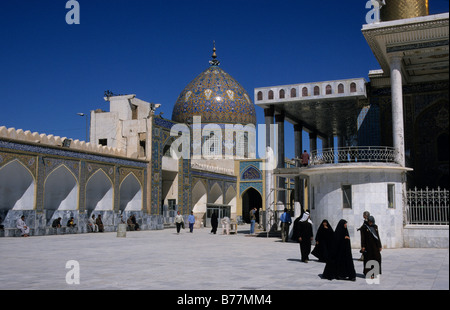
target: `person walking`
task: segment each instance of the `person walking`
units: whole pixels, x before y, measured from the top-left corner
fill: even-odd
[[[216,234],[218,226],[218,217],[216,211],[214,211],[211,217],[211,225],[212,227],[211,232],[212,234]]]
[[[334,239],[334,231],[330,224],[329,224],[328,220],[324,219],[321,224],[317,231],[315,239],[316,243],[314,249],[311,254],[318,258],[319,262],[328,262]]]
[[[351,249],[351,244],[349,234],[347,227],[347,222],[345,219],[341,219],[336,227],[334,236],[334,240],[331,253],[330,258],[327,262],[323,272],[322,277],[329,280],[337,279],[342,280],[348,280],[355,281],[356,277],[356,272],[354,266],[352,254]]]
[[[310,219],[309,211],[305,211],[299,221],[296,221],[294,228],[294,233],[295,237],[299,243],[300,247],[301,261],[308,264],[309,259],[309,255],[311,251],[311,244],[313,237],[312,225]]]
[[[289,228],[292,222],[292,220],[287,208],[286,209],[285,207],[284,212],[280,217],[281,225],[281,230],[282,242],[286,242],[288,238],[289,232]]]
[[[180,230],[183,226],[184,229],[184,221],[183,217],[180,213],[180,211],[177,211],[177,216],[176,214],[175,219],[177,234],[181,233],[180,232]]]
[[[191,213],[188,217],[188,221],[190,233],[194,233],[193,232],[195,221],[195,217],[193,211],[191,211]]]
[[[375,261],[378,263],[377,270],[381,275],[381,257],[382,245],[380,239],[378,230],[378,226],[375,224],[375,220],[373,216],[369,216],[366,222],[361,229],[361,249],[363,253],[364,257],[364,261],[363,272],[365,277],[370,270],[372,266],[368,266],[368,261]]]

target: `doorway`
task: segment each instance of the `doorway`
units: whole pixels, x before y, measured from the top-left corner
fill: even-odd
[[[257,209],[256,216],[256,222],[259,223],[259,209],[262,208],[262,198],[260,193],[255,189],[251,187],[245,191],[242,195],[242,218],[244,222],[249,223],[250,223],[250,217],[249,213],[251,209],[255,208]]]
[[[211,227],[211,217],[214,212],[218,215],[218,219],[219,223],[222,218],[227,217],[231,218],[231,211],[230,213],[231,206],[229,205],[209,204],[207,204],[206,216],[205,227]]]

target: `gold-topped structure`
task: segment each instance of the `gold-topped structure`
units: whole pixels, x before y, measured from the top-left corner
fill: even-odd
[[[216,66],[220,65],[220,61],[216,59],[217,57],[216,52],[215,41],[213,41],[213,49],[212,60],[209,62],[211,66]]]
[[[394,20],[405,19],[429,15],[429,9],[428,0],[385,0],[386,4],[381,8],[381,21],[390,21]]]

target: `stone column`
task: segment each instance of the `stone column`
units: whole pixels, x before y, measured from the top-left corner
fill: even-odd
[[[396,162],[402,166],[405,166],[404,132],[403,109],[402,72],[402,55],[398,54],[390,55],[390,68],[391,90],[392,112],[392,120],[393,142],[393,146],[396,151]]]
[[[275,117],[275,122],[278,128],[277,150],[278,152],[277,156],[278,156],[277,168],[285,168],[285,162],[284,129],[284,121],[285,117],[284,114],[276,114]],[[285,206],[286,206],[286,198],[285,191],[277,191],[277,202],[279,202]],[[285,178],[281,177],[278,177],[277,188],[285,188]]]
[[[299,177],[295,177],[295,189],[294,204],[296,205],[300,204],[300,208],[294,208],[294,217],[300,216],[300,210],[303,203],[303,180]],[[294,129],[295,151],[295,158],[300,158],[302,153],[302,125],[303,124],[299,123],[294,125]],[[295,161],[296,167],[300,167],[302,163],[298,160]]]
[[[270,214],[266,212],[271,209],[275,211],[273,206],[274,198],[274,193],[271,189],[274,187],[273,180],[273,171],[266,168],[264,172],[265,174],[265,197],[262,198],[265,200],[266,222],[264,227],[267,231],[270,230],[273,223],[269,223],[269,218]],[[273,130],[274,120],[274,107],[270,106],[269,108],[264,109],[265,120],[266,130],[266,149],[269,147],[274,149],[274,134]]]

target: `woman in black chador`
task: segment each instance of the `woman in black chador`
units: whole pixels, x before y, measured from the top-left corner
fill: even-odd
[[[212,227],[211,232],[212,234],[216,234],[218,225],[218,217],[216,212],[214,211],[211,217],[211,225]]]
[[[332,245],[334,238],[334,233],[333,229],[329,223],[328,220],[324,219],[321,224],[317,231],[315,240],[316,244],[314,250],[310,253],[319,259],[320,262],[327,262],[329,258]]]
[[[381,275],[381,253],[382,247],[378,231],[378,227],[375,224],[375,220],[373,216],[369,216],[367,222],[365,222],[361,228],[361,242],[362,250],[364,257],[364,276],[371,270],[372,266],[367,266],[367,261],[374,260],[378,262],[378,271]]]
[[[334,279],[347,280],[355,281],[356,277],[356,272],[354,267],[353,258],[352,256],[350,239],[347,227],[347,220],[341,219],[338,224],[335,230],[334,236],[334,240],[331,252],[330,258],[327,262],[323,272],[322,278],[325,278],[330,280]]]

